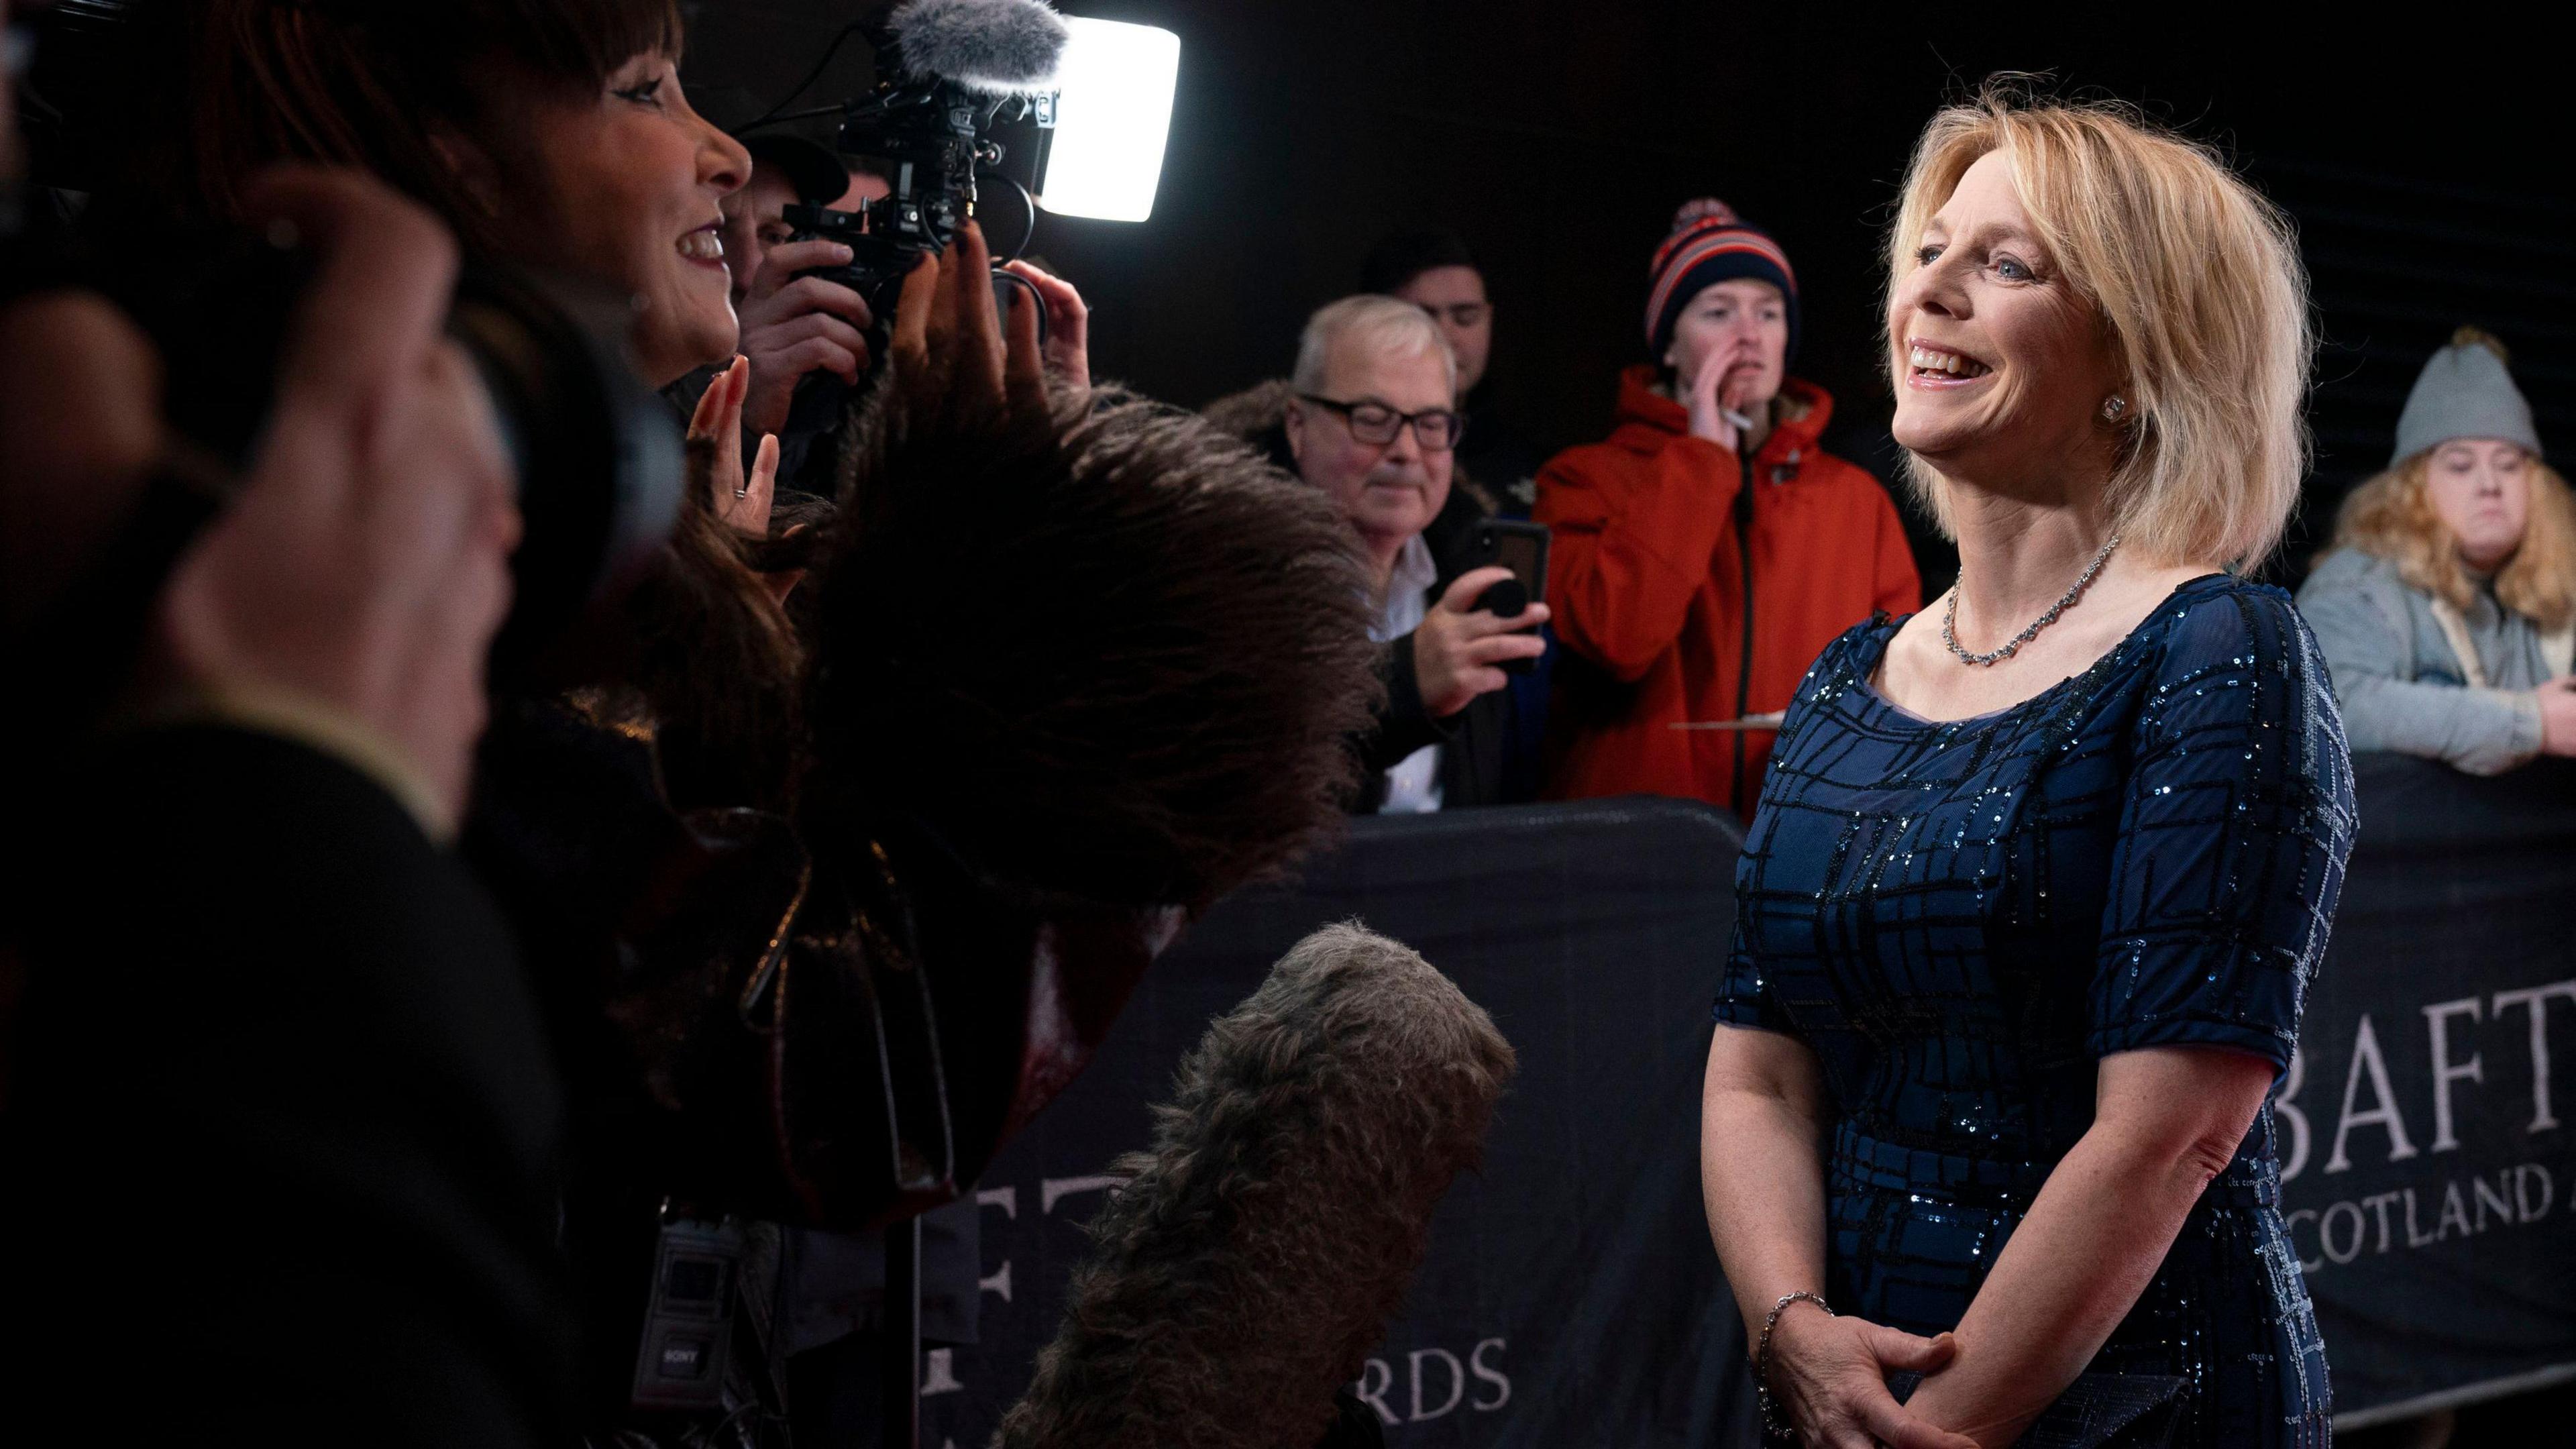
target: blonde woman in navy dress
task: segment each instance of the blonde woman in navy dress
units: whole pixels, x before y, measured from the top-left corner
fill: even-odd
[[[2354,826],[2348,757],[2326,672],[2287,595],[2241,577],[2275,545],[2304,470],[2303,394],[2311,349],[2303,275],[2284,219],[2211,153],[2113,108],[1988,95],[1936,115],[1916,151],[1891,245],[1887,348],[1915,488],[1961,550],[1959,586],[1915,616],[1859,625],[1824,651],[1789,710],[1740,866],[1738,933],[1723,976],[1704,1098],[1703,1167],[1709,1223],[1752,1341],[1774,1443],[1933,1449],[2016,1444],[2325,1445],[2331,1436],[2325,1354],[2281,1220],[2269,1091],[2291,1058],[2305,986],[2323,950]]]

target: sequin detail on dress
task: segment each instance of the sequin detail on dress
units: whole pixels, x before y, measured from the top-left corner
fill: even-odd
[[[1826,648],[1788,711],[1737,875],[1738,927],[1715,1007],[1718,1021],[1795,1034],[1821,1058],[1835,1124],[1828,1160],[1828,1295],[1838,1309],[1925,1334],[1955,1326],[2048,1173],[2091,1124],[2096,1059],[2149,1045],[2218,1045],[2256,1052],[2285,1069],[2340,886],[2355,823],[2349,759],[2322,659],[2284,592],[2215,574],[2183,585],[2092,669],[2008,710],[1962,722],[1926,723],[1885,702],[1867,683],[1898,623],[1875,619]],[[2327,1369],[2313,1314],[2280,1218],[2273,1118],[2267,1104],[2231,1163],[2191,1213],[2156,1277],[2086,1372],[2181,1376],[2188,1382],[2180,1444],[2322,1447],[2330,1441]]]

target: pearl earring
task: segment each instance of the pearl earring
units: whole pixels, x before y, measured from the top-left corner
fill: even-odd
[[[2113,423],[2120,421],[2127,409],[2129,403],[2122,397],[2115,394],[2107,397],[2101,408],[2101,414],[2105,421]]]

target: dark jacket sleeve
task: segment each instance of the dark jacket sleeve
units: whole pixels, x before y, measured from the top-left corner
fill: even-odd
[[[1454,734],[1454,720],[1431,719],[1422,700],[1414,663],[1414,635],[1408,634],[1394,641],[1382,655],[1379,667],[1385,702],[1374,719],[1372,728],[1355,741],[1364,770],[1371,775],[1391,768],[1426,746],[1447,743]]]
[[[15,1404],[49,1403],[135,1441],[530,1446],[571,1442],[571,1323],[555,1254],[563,1100],[536,1007],[505,928],[479,885],[373,782],[329,757],[273,737],[213,727],[127,735],[84,763],[43,830],[17,832],[42,860],[6,924],[27,973],[0,1172],[13,1185],[0,1212],[18,1246],[3,1379]]]

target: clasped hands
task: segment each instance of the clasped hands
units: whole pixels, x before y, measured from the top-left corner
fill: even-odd
[[[1889,1371],[1906,1371],[1930,1375],[1948,1366],[1957,1353],[1956,1339],[1948,1332],[1926,1338],[1849,1315],[1834,1316],[1807,1302],[1792,1303],[1773,1325],[1766,1377],[1771,1394],[1807,1449],[1980,1449],[1977,1440],[1930,1424],[1898,1403],[1884,1382]]]

